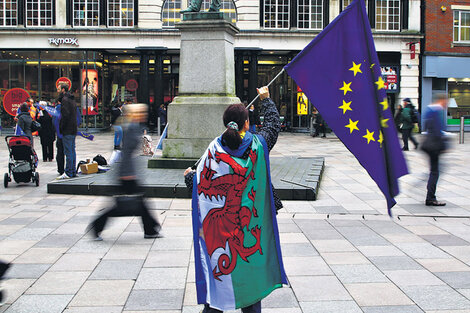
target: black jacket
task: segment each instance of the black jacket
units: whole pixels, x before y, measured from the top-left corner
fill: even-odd
[[[59,124],[59,130],[62,135],[76,135],[78,129],[77,124],[77,110],[73,96],[69,92],[63,95],[61,103],[61,118]]]
[[[55,129],[53,123],[52,118],[48,112],[44,110],[42,110],[39,114],[37,121],[41,124],[41,129],[38,131],[41,142],[41,144],[46,144],[55,141]]]

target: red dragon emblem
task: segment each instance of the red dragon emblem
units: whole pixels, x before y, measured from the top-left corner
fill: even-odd
[[[243,167],[234,160],[230,155],[225,153],[215,152],[215,158],[209,150],[208,157],[208,165],[205,161],[204,167],[200,174],[198,188],[198,193],[210,198],[214,197],[218,199],[225,197],[225,202],[223,207],[211,209],[208,213],[203,222],[203,230],[208,253],[211,256],[216,249],[220,248],[225,249],[228,242],[231,257],[226,254],[220,255],[217,264],[213,270],[213,274],[216,279],[220,280],[219,276],[229,274],[235,269],[238,256],[244,261],[248,262],[247,258],[258,251],[262,254],[262,250],[260,242],[261,230],[257,225],[249,230],[249,225],[252,216],[258,217],[257,210],[255,209],[254,202],[256,191],[252,188],[248,195],[249,199],[253,202],[252,209],[245,206],[241,207],[241,198],[250,177],[254,180],[254,175],[253,166],[251,169]],[[211,167],[212,159],[218,163],[223,162],[228,164],[233,171],[233,174],[227,174],[222,176],[214,177],[216,173]],[[244,246],[245,227],[255,237],[256,242],[253,246],[249,247]],[[254,165],[257,158],[255,151],[250,150],[249,157]]]

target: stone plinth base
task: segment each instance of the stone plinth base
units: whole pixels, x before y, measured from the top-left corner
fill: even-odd
[[[178,158],[194,158],[199,159],[212,140],[226,129],[222,122],[223,113],[230,104],[241,103],[238,97],[219,96],[181,96],[175,98],[168,109],[168,118],[169,122],[168,131],[168,138],[163,141],[163,157]]]

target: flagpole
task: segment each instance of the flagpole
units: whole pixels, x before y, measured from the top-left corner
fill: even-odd
[[[285,71],[284,66],[279,73],[265,86],[268,87]],[[246,106],[246,110],[247,109],[258,99],[259,95],[258,93],[255,98]],[[201,156],[196,163],[192,166],[191,167],[193,170],[196,169],[196,168],[202,159],[203,156]]]

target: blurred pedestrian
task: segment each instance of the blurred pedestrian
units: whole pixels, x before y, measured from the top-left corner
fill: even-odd
[[[144,104],[130,104],[124,106],[126,125],[124,125],[123,139],[123,143],[121,155],[121,162],[117,164],[118,179],[120,192],[126,195],[116,197],[114,206],[110,209],[104,209],[92,222],[88,228],[92,230],[95,240],[102,240],[100,235],[104,228],[109,217],[128,216],[141,216],[144,230],[144,238],[156,238],[161,237],[160,233],[161,227],[160,223],[152,216],[144,200],[142,189],[138,183],[135,155],[136,150],[138,150],[142,131],[141,123],[147,122],[147,106]]]
[[[46,109],[38,109],[38,116],[37,121],[41,124],[41,128],[39,130],[39,135],[42,148],[43,162],[52,161],[54,156],[53,147],[55,139],[55,131],[51,115],[47,111]],[[39,104],[45,106],[51,106],[45,101]]]
[[[77,116],[77,110],[73,95],[68,92],[68,86],[65,84],[60,84],[60,91],[59,100],[61,103],[61,117],[59,121],[59,130],[62,135],[62,141],[64,149],[65,159],[65,172],[56,179],[68,179],[76,176],[76,161],[75,140],[78,129]]]
[[[0,283],[3,278],[6,272],[10,266],[11,265],[2,261],[0,261]],[[1,290],[0,291],[0,307],[5,301],[5,296]]]
[[[114,150],[118,150],[120,149],[122,140],[123,132],[121,124],[122,108],[122,103],[119,102],[112,108],[111,113],[111,124],[113,125],[114,131]]]
[[[447,106],[448,98],[443,94],[436,95],[434,103],[429,105],[424,115],[423,125],[426,132],[425,138],[422,144],[422,150],[428,154],[430,161],[430,172],[427,184],[427,193],[425,203],[428,206],[446,206],[445,202],[438,201],[436,197],[436,189],[439,176],[439,156],[448,148],[444,133],[444,125],[443,121],[445,117],[445,109]]]
[[[402,151],[409,151],[408,143],[408,139],[412,140],[416,150],[418,147],[418,143],[416,139],[412,136],[412,132],[415,126],[416,117],[415,116],[415,110],[409,98],[405,98],[403,101],[404,105],[401,115],[402,129],[402,134],[403,146]]]
[[[402,132],[402,129],[401,131],[402,126],[401,115],[403,110],[403,106],[400,104],[399,104],[395,111],[394,116],[394,121],[396,128],[398,132]]]
[[[275,214],[276,204],[271,186],[269,171],[269,152],[276,142],[280,131],[280,118],[275,104],[269,97],[268,87],[263,87],[258,90],[264,112],[264,123],[255,136],[249,132],[249,116],[248,111],[243,104],[232,104],[224,111],[223,120],[227,130],[209,145],[195,172],[189,168],[185,170],[185,181],[193,196],[193,231],[198,302],[205,304],[203,313],[216,313],[241,307],[242,313],[261,313],[261,299],[287,281],[283,267]]]
[[[314,112],[315,124],[315,133],[314,137],[318,137],[320,134],[320,133],[324,134],[320,137],[325,138],[326,138],[326,126],[325,122],[323,118],[316,108],[315,108]]]

